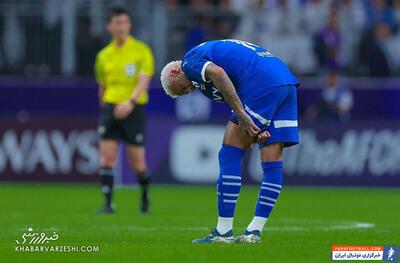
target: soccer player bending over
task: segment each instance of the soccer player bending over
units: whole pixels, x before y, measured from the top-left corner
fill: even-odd
[[[215,101],[228,103],[232,109],[232,114],[226,128],[222,146],[219,153],[219,161],[220,171],[217,186],[218,212],[219,216],[217,226],[206,238],[193,240],[194,243],[228,243],[235,242],[255,243],[260,242],[261,232],[277,200],[282,187],[283,170],[282,165],[282,156],[283,148],[295,145],[299,142],[297,116],[297,93],[296,89],[299,83],[290,70],[282,61],[261,47],[251,43],[237,40],[218,40],[204,43],[195,47],[186,54],[182,61],[174,61],[167,64],[161,72],[161,83],[166,93],[173,98],[190,93],[197,87],[206,96]],[[259,144],[262,166],[264,175],[257,202],[254,217],[242,235],[234,239],[232,230],[234,213],[241,186],[241,161],[245,151],[249,149],[253,143]]]

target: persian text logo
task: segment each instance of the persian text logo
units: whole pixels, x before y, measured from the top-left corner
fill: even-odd
[[[32,227],[29,227],[27,231],[22,234],[21,239],[22,240],[15,240],[18,245],[31,244],[29,245],[43,244],[47,244],[51,241],[55,241],[59,238],[58,234],[55,232],[50,236],[43,232],[39,233],[40,232],[35,232]]]
[[[57,244],[60,242],[52,243],[59,239],[59,235],[54,231],[50,234],[46,234],[45,232],[40,232],[34,231],[33,227],[30,227],[22,234],[20,239],[15,240],[16,243],[15,248],[15,252],[76,252],[89,253],[96,252],[100,252],[100,249],[98,245],[81,245],[73,244],[75,245],[67,244]]]

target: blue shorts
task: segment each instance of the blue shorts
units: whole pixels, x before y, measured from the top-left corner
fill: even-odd
[[[289,147],[299,143],[299,134],[297,116],[297,87],[293,85],[273,87],[266,90],[264,94],[260,96],[255,96],[241,100],[247,113],[258,127],[263,131],[267,130],[270,133],[271,137],[267,142],[259,145],[260,149],[270,144],[277,143],[284,143],[284,147]],[[238,124],[237,116],[233,113],[230,118],[231,121]]]

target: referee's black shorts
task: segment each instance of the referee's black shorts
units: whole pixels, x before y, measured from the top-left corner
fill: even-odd
[[[125,143],[138,146],[143,146],[145,143],[146,115],[145,109],[144,105],[136,105],[133,111],[124,119],[116,119],[113,114],[113,112],[115,105],[113,104],[105,104],[102,108],[100,113],[98,125],[98,131],[102,139],[123,140]]]

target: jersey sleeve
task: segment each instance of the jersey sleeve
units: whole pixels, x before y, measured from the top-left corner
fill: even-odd
[[[151,49],[147,46],[145,46],[143,50],[143,56],[140,67],[139,74],[143,74],[151,77],[154,73],[154,58]]]
[[[186,74],[189,79],[193,79],[197,81],[206,82],[211,82],[206,79],[205,75],[205,71],[207,66],[212,63],[208,57],[203,51],[203,53],[199,52],[190,52],[184,58],[182,62],[182,65],[184,73]]]
[[[101,85],[105,85],[105,76],[103,67],[103,63],[101,62],[101,58],[98,54],[96,57],[94,69],[95,73],[95,78],[98,84]]]

